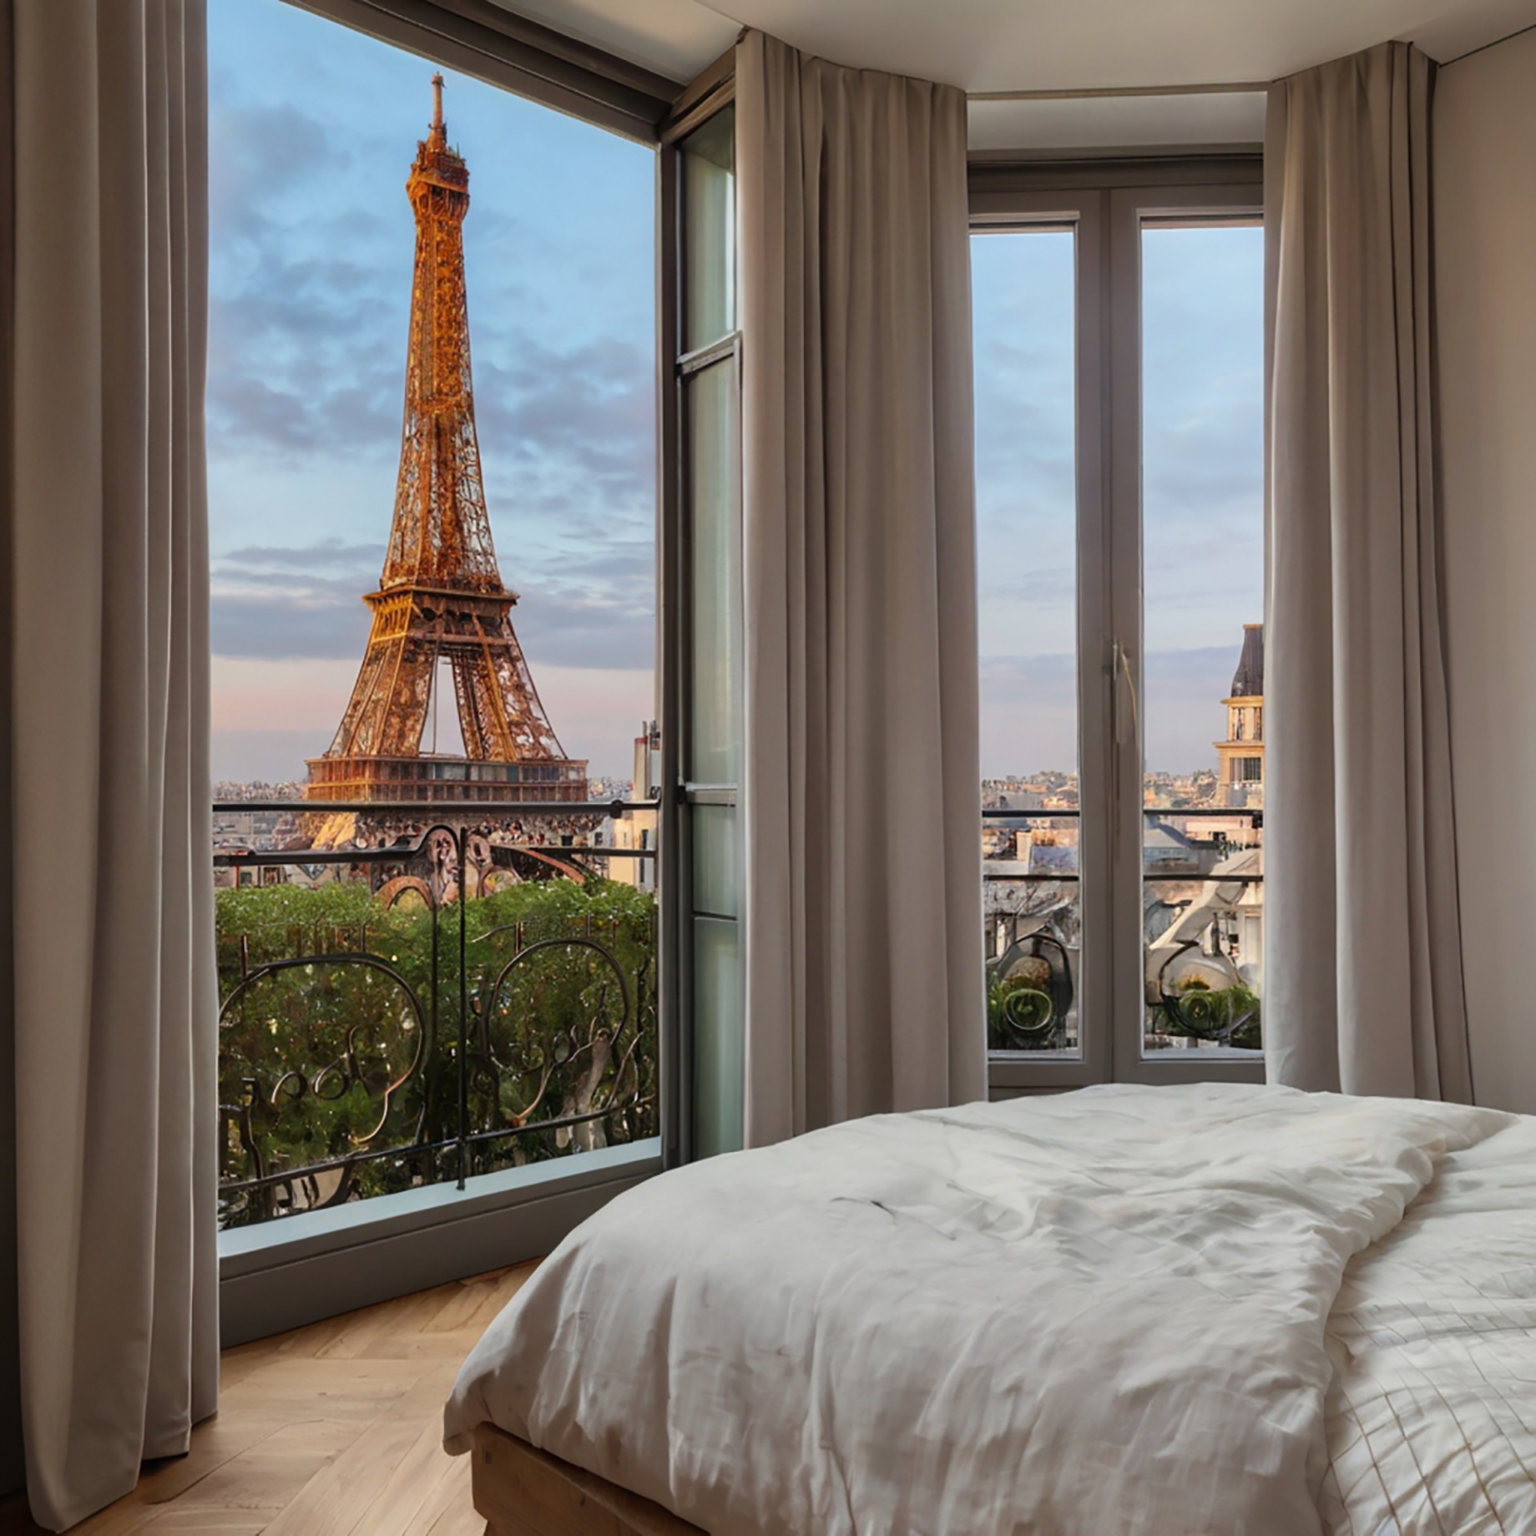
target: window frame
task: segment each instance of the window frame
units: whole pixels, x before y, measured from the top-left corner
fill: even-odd
[[[292,5],[414,53],[426,59],[642,143],[659,143],[659,126],[674,110],[687,86],[485,0],[285,0]]]
[[[705,1097],[700,1091],[693,930],[697,912],[694,897],[695,810],[700,807],[740,807],[740,765],[735,783],[704,783],[688,777],[693,725],[691,703],[695,651],[692,629],[693,544],[688,466],[690,462],[687,403],[688,381],[709,368],[725,365],[731,370],[732,439],[734,443],[738,545],[741,510],[741,334],[739,310],[734,329],[690,351],[685,334],[689,275],[686,269],[683,142],[735,101],[734,48],[715,61],[686,89],[658,133],[658,315],[657,383],[660,431],[658,520],[662,770],[661,842],[670,852],[657,861],[663,882],[660,904],[660,1003],[663,1168],[677,1167],[718,1148],[708,1145]],[[737,821],[737,934],[743,905],[740,825]],[[734,575],[739,587],[742,574],[738,558]],[[740,708],[739,677],[734,691]]]
[[[1108,424],[1109,340],[1103,303],[1108,281],[1108,196],[1101,189],[1038,187],[971,199],[972,234],[1071,229],[1075,238],[1075,441],[1074,472],[1077,522],[1076,633],[1078,654],[1083,657],[1103,650],[1110,600],[1109,485],[1102,445]],[[1110,930],[1108,905],[1110,784],[1108,780],[1109,670],[1079,666],[1076,684],[1079,740],[1079,919],[1082,936],[1076,987],[1081,1048],[1078,1054],[1039,1052],[1039,1059],[989,1051],[989,1085],[992,1090],[1067,1089],[1109,1080],[1113,1072],[1109,1032],[1086,1026],[1087,1018],[1112,1006],[1104,997],[1113,974],[1111,953],[1098,954]]]
[[[1245,153],[1007,164],[973,160],[969,173],[972,233],[1072,226],[1077,231],[1076,372],[1077,599],[1081,940],[1077,981],[1080,1057],[989,1052],[989,1088],[993,1097],[1072,1088],[1098,1082],[1263,1081],[1261,1053],[1209,1048],[1149,1059],[1142,1054],[1145,976],[1142,888],[1143,768],[1137,699],[1142,698],[1141,231],[1144,221],[1263,219],[1262,155]]]

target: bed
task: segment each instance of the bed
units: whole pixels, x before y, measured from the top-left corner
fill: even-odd
[[[672,1172],[618,1198],[565,1241],[495,1321],[463,1366],[444,1417],[447,1449],[475,1453],[475,1500],[496,1536],[990,1536],[1329,1536],[1536,1530],[1536,1120],[1464,1107],[1207,1084],[1165,1088],[1103,1087],[1058,1096],[868,1119]]]

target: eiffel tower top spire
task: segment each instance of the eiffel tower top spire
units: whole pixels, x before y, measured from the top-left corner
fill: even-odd
[[[327,753],[310,763],[310,797],[382,800],[506,798],[578,801],[586,796],[586,762],[567,760],[541,703],[510,619],[517,596],[501,583],[486,505],[474,413],[462,230],[469,203],[469,174],[464,159],[447,143],[440,74],[433,77],[433,119],[406,181],[416,234],[400,462],[389,540],[378,590],[365,596],[374,613],[368,647],[346,713]],[[471,774],[421,741],[444,667],[450,670],[466,758],[486,766]]]
[[[462,227],[469,205],[469,172],[462,157],[447,145],[442,108],[442,75],[433,76],[434,114],[428,137],[420,143],[406,186],[416,221],[416,259],[412,296],[401,455],[392,528],[380,589],[418,586],[489,593],[503,591],[486,510],[474,413]]]

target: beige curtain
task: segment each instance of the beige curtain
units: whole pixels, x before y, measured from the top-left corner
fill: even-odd
[[[202,415],[206,294],[205,60],[202,0],[13,0],[14,213],[11,543],[11,768],[15,804],[13,914],[20,1338],[29,1497],[39,1523],[60,1530],[133,1487],[141,1459],[185,1451],[192,1423],[215,1409],[217,1379],[215,1190],[216,1036],[209,842],[207,571]]]
[[[737,48],[737,136],[743,388],[743,521],[746,645],[744,814],[746,856],[747,1142],[759,1145],[860,1114],[965,1102],[985,1095],[972,418],[965,100],[956,88],[827,64],[753,32]]]
[[[1393,43],[1291,77],[1271,89],[1265,162],[1268,310],[1269,653],[1266,678],[1267,922],[1265,1045],[1271,1079],[1306,1088],[1468,1100],[1472,1091],[1462,980],[1442,612],[1441,537],[1435,494],[1431,335],[1429,139],[1431,64],[1408,45]]]

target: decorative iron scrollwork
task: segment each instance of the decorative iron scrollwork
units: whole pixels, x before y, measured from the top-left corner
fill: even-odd
[[[1075,995],[1067,947],[1048,930],[1038,929],[1017,939],[992,966],[988,981],[989,1043],[993,1049],[1031,1051],[1050,1048],[1061,1041]]]
[[[373,861],[386,877],[367,929],[355,934],[289,929],[289,954],[253,957],[250,934],[222,935],[227,971],[220,1016],[222,1097],[221,1190],[224,1224],[240,1224],[546,1157],[655,1133],[654,914],[595,922],[580,906],[472,934],[471,892],[494,890],[495,849],[484,834],[441,826],[425,830],[413,847],[380,852]],[[331,863],[357,860],[351,851],[322,855]],[[304,947],[317,936],[331,941],[323,950]],[[407,891],[417,906],[397,906]]]
[[[1258,1047],[1259,1000],[1228,955],[1204,952],[1195,939],[1180,944],[1158,968],[1156,984],[1159,1003],[1170,1033],[1223,1045]]]

